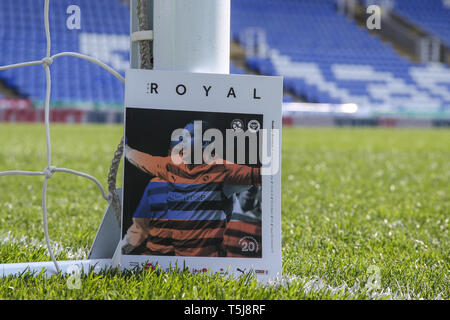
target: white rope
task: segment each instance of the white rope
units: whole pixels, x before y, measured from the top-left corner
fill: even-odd
[[[125,83],[125,79],[116,71],[104,63],[97,59],[89,56],[73,52],[64,52],[53,55],[51,58],[54,59],[63,56],[71,56],[86,60],[98,65],[103,68],[107,71],[109,72],[122,82]]]
[[[106,201],[111,202],[112,194],[106,194],[104,189],[100,182],[94,177],[88,174],[74,170],[65,168],[58,168],[51,165],[51,150],[50,127],[50,105],[51,83],[51,77],[50,66],[56,58],[64,56],[71,56],[83,59],[91,62],[101,67],[112,74],[122,82],[125,82],[124,78],[116,71],[96,58],[73,52],[63,52],[51,56],[51,43],[49,23],[49,0],[45,0],[44,7],[44,24],[46,39],[46,55],[41,61],[32,61],[8,65],[4,66],[0,66],[0,71],[10,69],[29,66],[41,65],[45,68],[46,80],[46,90],[44,110],[45,116],[46,148],[46,154],[47,166],[42,172],[32,171],[13,170],[0,172],[0,176],[20,175],[29,176],[45,176],[44,180],[42,194],[42,207],[44,235],[48,251],[57,271],[61,271],[57,261],[54,256],[50,241],[48,230],[47,211],[47,181],[52,177],[55,172],[60,172],[67,173],[83,177],[92,181],[96,184]]]
[[[48,230],[47,213],[47,203],[46,199],[47,193],[47,180],[50,179],[46,176],[44,180],[43,186],[42,197],[42,205],[43,219],[44,235],[47,247],[48,252],[55,266],[57,272],[60,272],[61,270],[55,257],[54,256],[50,241]]]
[[[50,110],[49,106],[51,90],[51,76],[50,69],[48,65],[45,65],[46,81],[46,85],[45,106],[44,108],[45,112],[45,124],[46,140],[47,162],[47,166],[50,167],[51,163],[51,151],[50,130],[49,126],[50,118]]]
[[[54,172],[62,172],[71,174],[83,177],[92,181],[96,184],[102,194],[103,198],[107,201],[109,201],[109,195],[106,194],[104,189],[100,182],[94,177],[88,174],[81,172],[76,171],[71,169],[63,168],[55,168]]]
[[[39,176],[46,175],[42,172],[27,171],[17,170],[10,170],[12,171],[8,171],[0,172],[0,176],[18,175]]]
[[[42,60],[38,61],[32,61],[28,62],[20,63],[4,66],[0,66],[0,71],[10,69],[22,67],[37,65],[41,65],[42,64]]]
[[[45,58],[42,59],[42,63],[45,69],[46,79],[45,111],[45,125],[46,139],[47,161],[47,167],[44,171],[45,177],[43,185],[42,204],[44,234],[49,254],[55,266],[57,272],[60,272],[60,268],[54,255],[52,250],[48,231],[47,212],[46,198],[47,196],[47,180],[51,177],[53,173],[51,170],[51,150],[50,129],[49,125],[50,119],[50,105],[51,83],[50,63],[51,65],[52,61],[50,58],[51,46],[51,42],[49,26],[49,0],[45,0],[44,5],[44,22],[47,46]]]
[[[50,57],[51,47],[51,41],[49,25],[49,0],[45,0],[44,7],[44,25],[46,37],[46,56],[47,58]]]

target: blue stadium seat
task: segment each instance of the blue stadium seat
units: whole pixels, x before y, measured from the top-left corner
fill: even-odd
[[[232,5],[232,37],[251,52],[258,39],[258,30],[264,30],[265,40],[260,42],[268,53],[264,56],[259,55],[247,57],[247,63],[250,68],[263,74],[272,75],[283,75],[285,79],[285,87],[311,102],[338,103],[356,103],[362,108],[374,110],[379,109],[395,111],[416,110],[438,111],[450,104],[450,69],[442,64],[415,64],[398,55],[390,44],[384,43],[354,22],[337,13],[335,0],[247,0],[243,1],[233,0]],[[426,7],[430,1],[431,9],[420,14],[426,16],[425,12],[434,17],[438,0],[402,0],[397,2],[400,7],[409,5],[410,1],[415,2],[411,7]],[[446,15],[447,19],[439,18],[440,23],[449,26],[448,10],[440,16]],[[445,35],[450,35],[448,26]],[[433,21],[433,17],[426,20]]]
[[[67,51],[79,52],[100,58],[104,62],[112,66],[123,75],[129,60],[129,8],[120,1],[112,0],[58,0],[50,2],[50,29],[52,44],[52,54]],[[54,105],[60,105],[70,107],[79,106],[87,103],[106,106],[123,105],[123,87],[122,83],[99,67],[88,62],[71,57],[63,57],[55,60],[51,68],[52,80],[52,93],[51,98]],[[16,0],[14,1],[0,1],[0,40],[2,44],[0,48],[0,65],[4,65],[33,60],[41,60],[45,55],[46,46],[43,19],[44,0]],[[34,66],[0,72],[0,79],[26,97],[28,97],[38,105],[42,103],[45,98],[45,74],[42,66]],[[74,4],[81,7],[81,30],[70,30],[66,27],[67,7]],[[87,45],[81,48],[81,39],[96,40],[101,44],[97,48]]]
[[[367,30],[337,13],[335,0],[231,0],[231,16],[232,38],[238,41],[245,47],[253,45],[247,30],[257,28],[264,31],[265,36],[266,56],[247,56],[246,62],[251,69],[266,75],[284,75],[286,88],[311,102],[332,103],[357,103],[361,108],[399,110],[448,110],[450,106],[450,69],[443,64],[414,64],[398,55],[391,46],[370,35]],[[59,0],[50,2],[50,27],[52,43],[52,54],[64,51],[75,51],[96,57],[113,67],[123,75],[129,60],[129,10],[120,0]],[[55,60],[51,68],[52,78],[52,104],[71,107],[107,107],[123,104],[123,84],[99,67],[86,61],[70,57],[63,57]],[[12,1],[0,1],[0,65],[40,59],[45,55],[45,34],[43,26],[43,10],[44,0],[16,0]],[[446,41],[450,35],[448,9],[442,8],[442,0],[396,0],[395,10]],[[45,98],[45,73],[41,66],[0,71],[0,79],[13,88],[39,105]],[[82,10],[81,30],[68,30],[66,26],[67,7],[74,4],[79,5]],[[242,74],[246,71],[231,64],[230,73]],[[285,101],[292,99],[286,96]]]
[[[394,5],[393,10],[406,19],[422,28],[424,30],[434,35],[443,41],[446,45],[450,46],[450,5],[446,6],[444,0],[397,0],[393,2]]]

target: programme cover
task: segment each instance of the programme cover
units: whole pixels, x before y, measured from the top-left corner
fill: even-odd
[[[229,275],[240,275],[252,271],[259,279],[268,280],[281,275],[281,133],[282,77],[211,74],[131,69],[126,72],[125,105],[125,131],[121,257],[121,265],[127,268],[139,267],[187,268],[192,272],[217,272]]]

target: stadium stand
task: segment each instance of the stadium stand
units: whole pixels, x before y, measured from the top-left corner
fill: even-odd
[[[382,42],[356,23],[337,13],[335,0],[310,1],[306,0],[247,0],[245,1],[232,1],[232,37],[245,47],[258,43],[248,33],[249,28],[259,28],[265,30],[265,56],[247,56],[248,66],[262,74],[273,75],[283,75],[285,87],[310,102],[329,103],[357,103],[361,110],[369,110],[385,113],[448,113],[450,106],[450,69],[442,64],[414,64],[397,54],[390,44]]]
[[[393,3],[393,10],[404,18],[415,24],[423,30],[435,36],[445,43],[448,46],[450,46],[450,2],[443,0],[395,0]]]
[[[233,74],[245,74],[247,73],[243,68],[239,67],[237,67],[231,60],[230,63],[230,73]]]
[[[52,52],[74,51],[93,56],[110,65],[123,75],[125,70],[129,65],[129,11],[127,2],[114,0],[59,0],[51,3],[50,17],[52,45]],[[112,76],[99,67],[82,60],[69,57],[63,57],[54,61],[52,68],[52,94],[51,99],[53,107],[92,109],[108,108],[123,105],[123,86]],[[45,35],[42,27],[43,23],[41,15],[35,13],[43,10],[43,0],[18,0],[16,1],[0,1],[0,38],[3,45],[0,49],[0,65],[4,65],[33,60],[39,60],[45,55]],[[14,69],[0,72],[0,79],[9,87],[18,92],[21,97],[29,98],[37,106],[41,105],[45,97],[45,77],[43,68],[39,66]],[[69,5],[78,5],[81,9],[81,30],[69,30],[66,25],[67,14],[66,10]],[[232,64],[230,68],[231,73],[242,74],[246,73],[244,69],[236,67]]]
[[[119,1],[103,0],[90,1],[86,0],[60,0],[51,2],[50,15],[50,29],[52,41],[52,53],[57,53],[65,51],[75,51],[95,57],[110,65],[123,75],[129,60],[129,11],[127,6]],[[52,66],[52,107],[62,106],[91,109],[123,105],[123,84],[99,67],[83,60],[70,57],[63,57],[55,60]],[[45,54],[45,37],[42,14],[44,0],[16,0],[14,1],[0,1],[0,37],[2,45],[0,49],[0,65],[4,65],[33,60],[40,60]],[[45,78],[44,69],[40,66],[25,67],[0,72],[0,79],[8,86],[14,89],[23,97],[28,97],[37,105],[43,104],[45,92]],[[81,29],[69,30],[66,25],[66,21],[69,16],[66,12],[69,5],[78,5],[81,9]]]
[[[246,61],[249,68],[260,74],[285,76],[285,89],[302,101],[324,103],[357,103],[361,109],[379,112],[406,113],[415,112],[441,114],[448,114],[450,110],[450,69],[442,64],[415,64],[397,54],[390,44],[382,42],[356,23],[337,13],[335,0],[231,0],[232,11],[231,16],[232,38],[247,48],[259,43],[248,32],[249,28],[259,28],[264,34],[262,56],[247,55]],[[73,51],[96,57],[117,70],[123,75],[129,60],[129,10],[126,2],[117,0],[58,0],[51,3],[50,18],[52,42],[52,52]],[[70,57],[63,57],[55,60],[52,66],[52,107],[60,107],[93,110],[119,108],[123,103],[123,87],[119,81],[99,67],[86,61]],[[0,1],[0,38],[3,44],[0,50],[0,65],[41,59],[45,52],[45,38],[42,17],[43,0],[16,0],[12,1]],[[433,25],[427,28],[444,39],[449,36],[448,27],[448,9],[439,10],[440,0],[397,0],[395,9],[418,23]],[[41,106],[44,99],[45,75],[41,66],[0,71],[0,81],[17,93],[20,98],[30,99],[35,106]],[[81,9],[81,29],[69,30],[66,25],[67,9],[71,5],[78,5]],[[231,63],[230,72],[240,74],[247,71]],[[284,102],[295,100],[291,95],[285,93]]]

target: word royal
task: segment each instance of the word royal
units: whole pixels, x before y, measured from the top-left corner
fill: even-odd
[[[158,89],[159,91],[159,84],[155,82],[150,82],[152,83],[147,83],[147,93],[152,94],[159,94]],[[188,90],[187,86],[183,84],[179,84],[175,86],[174,91],[178,94],[176,95],[182,96],[186,94]],[[226,98],[237,98],[237,92],[232,85],[229,89],[224,92]],[[203,92],[206,97],[210,97],[209,96],[214,90],[213,86],[202,85]],[[257,91],[257,89],[253,87],[253,92],[250,92],[250,94],[254,100],[258,100],[262,98]]]

